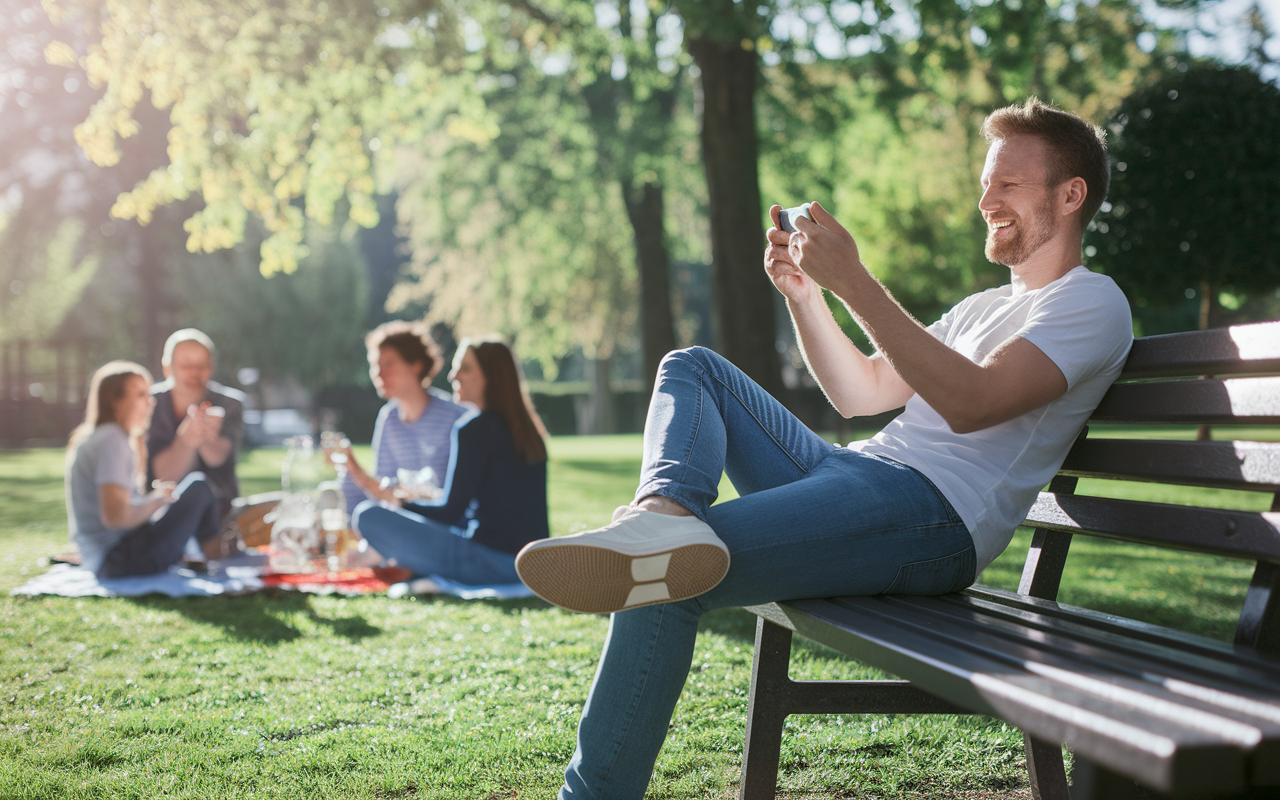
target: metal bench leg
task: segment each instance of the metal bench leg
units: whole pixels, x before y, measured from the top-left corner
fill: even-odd
[[[788,669],[792,631],[759,617],[757,627],[745,737],[742,775],[739,796],[740,800],[771,800],[775,797],[783,726],[787,715],[781,703],[787,691]]]
[[[1024,743],[1029,781],[1033,800],[1071,800],[1067,783],[1061,748],[1058,744],[1037,740],[1024,733]]]

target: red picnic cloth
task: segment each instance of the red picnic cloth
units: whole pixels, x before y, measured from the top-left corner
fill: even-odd
[[[378,592],[384,592],[393,584],[408,580],[412,573],[407,569],[402,567],[363,567],[331,573],[327,572],[307,573],[267,573],[261,576],[263,583],[269,586],[307,590],[322,587],[344,594],[358,594]]]

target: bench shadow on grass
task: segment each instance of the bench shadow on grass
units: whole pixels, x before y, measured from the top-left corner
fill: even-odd
[[[307,635],[288,622],[288,616],[301,613],[315,624],[330,628],[334,635],[353,641],[357,641],[382,634],[383,630],[360,615],[333,617],[318,614],[312,605],[312,595],[288,592],[259,592],[251,595],[231,597],[185,597],[173,598],[154,596],[127,598],[139,607],[178,613],[194,622],[220,627],[228,637],[248,642],[270,645],[293,641]]]

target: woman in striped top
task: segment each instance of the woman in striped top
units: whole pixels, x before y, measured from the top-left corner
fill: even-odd
[[[533,408],[510,348],[500,340],[465,340],[460,344],[451,374],[455,400],[476,408],[455,425],[453,450],[442,496],[434,501],[406,502],[402,508],[368,500],[357,507],[352,523],[373,549],[419,576],[435,576],[466,585],[518,584],[514,555],[528,542],[548,536],[545,429]]]
[[[444,361],[426,325],[395,320],[377,327],[366,336],[371,379],[380,397],[389,400],[379,412],[373,436],[373,473],[366,472],[347,449],[346,473],[341,483],[349,512],[366,499],[394,501],[393,488],[382,486],[382,476],[395,477],[401,468],[417,472],[428,467],[434,472],[437,482],[443,481],[451,455],[451,432],[456,421],[465,413],[465,409],[452,401],[448,395],[430,386]]]

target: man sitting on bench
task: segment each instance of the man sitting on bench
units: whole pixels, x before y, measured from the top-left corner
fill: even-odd
[[[964,589],[1005,547],[1042,487],[1054,475],[1078,432],[1125,362],[1133,338],[1129,306],[1113,280],[1082,267],[1082,232],[1104,199],[1110,174],[1102,129],[1034,100],[991,113],[983,127],[989,145],[979,207],[987,226],[986,257],[1011,269],[1011,284],[966,298],[927,329],[905,312],[862,264],[854,238],[817,203],[791,234],[770,228],[764,268],[786,300],[808,367],[835,408],[847,418],[907,407],[875,437],[840,448],[818,437],[727,361],[701,347],[669,354],[659,370],[646,424],[642,474],[635,500],[598,531],[530,542],[517,557],[519,575],[539,596],[570,610],[614,613],[600,664],[587,700],[560,798],[642,798],[690,666],[699,616],[711,609],[802,598],[886,593],[940,594]],[[824,303],[820,287],[828,288],[844,303],[877,350],[867,358],[845,337]],[[742,497],[713,506],[722,470]]]

